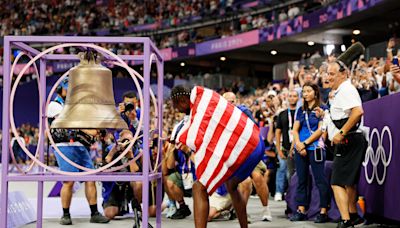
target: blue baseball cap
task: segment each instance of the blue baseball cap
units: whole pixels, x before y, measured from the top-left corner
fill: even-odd
[[[67,90],[68,88],[68,83],[69,79],[67,76],[60,84],[59,86],[64,89]]]

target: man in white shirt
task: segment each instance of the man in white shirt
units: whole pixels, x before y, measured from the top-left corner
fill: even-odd
[[[363,222],[363,219],[357,215],[356,200],[357,195],[356,184],[358,183],[361,165],[367,145],[367,143],[362,133],[358,131],[358,126],[363,114],[362,104],[361,99],[357,91],[348,78],[349,72],[347,66],[350,66],[352,61],[360,55],[356,54],[363,52],[364,48],[360,43],[356,43],[343,54],[339,56],[338,61],[328,65],[328,79],[332,84],[332,90],[335,91],[334,97],[331,101],[330,111],[330,115],[333,125],[329,125],[328,128],[337,128],[334,130],[328,129],[332,142],[335,146],[335,153],[331,181],[332,188],[334,193],[336,202],[340,212],[342,220],[337,227],[352,227]]]
[[[90,139],[97,133],[97,130],[78,130],[56,129],[51,129],[51,134],[58,148],[67,158],[84,167],[94,169],[93,163],[89,155],[88,149],[92,143]],[[91,212],[90,223],[108,223],[109,220],[98,212],[97,203],[97,193],[96,186],[94,181],[87,181],[85,184],[85,190],[86,196]],[[73,194],[74,181],[64,181],[63,184],[60,195],[63,212],[63,216],[60,220],[60,225],[72,225],[72,222],[70,212],[70,207]],[[48,106],[47,114],[50,124],[57,118],[63,109],[67,93],[68,85],[68,79],[65,79],[57,89],[57,96]],[[68,172],[80,172],[81,170],[73,166],[67,162],[51,147],[50,150],[54,152],[58,165],[60,170]]]

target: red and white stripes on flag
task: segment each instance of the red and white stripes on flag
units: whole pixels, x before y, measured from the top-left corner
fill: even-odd
[[[192,89],[190,98],[191,106],[191,111],[190,116],[178,134],[177,141],[186,145],[195,151],[195,162],[197,179],[206,187],[209,194],[211,194],[233,174],[244,162],[255,149],[259,142],[259,129],[250,118],[240,110],[217,93],[207,88],[197,86]]]

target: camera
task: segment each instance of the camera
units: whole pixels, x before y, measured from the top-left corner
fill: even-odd
[[[125,110],[124,108],[125,112],[131,111],[135,109],[135,107],[133,103],[125,103],[124,106]]]
[[[129,139],[124,139],[119,143],[123,145],[129,141]],[[128,147],[129,144],[126,144],[124,147],[124,148],[121,149],[124,150]]]

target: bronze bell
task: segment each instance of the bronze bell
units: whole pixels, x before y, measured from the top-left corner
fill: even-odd
[[[100,64],[100,59],[95,52],[88,51],[77,55],[81,58],[80,64],[70,70],[69,77],[69,84],[65,104],[63,109],[59,116],[51,123],[51,128],[87,129],[127,129],[128,127],[126,123],[117,111],[115,103],[112,82],[112,71]]]

